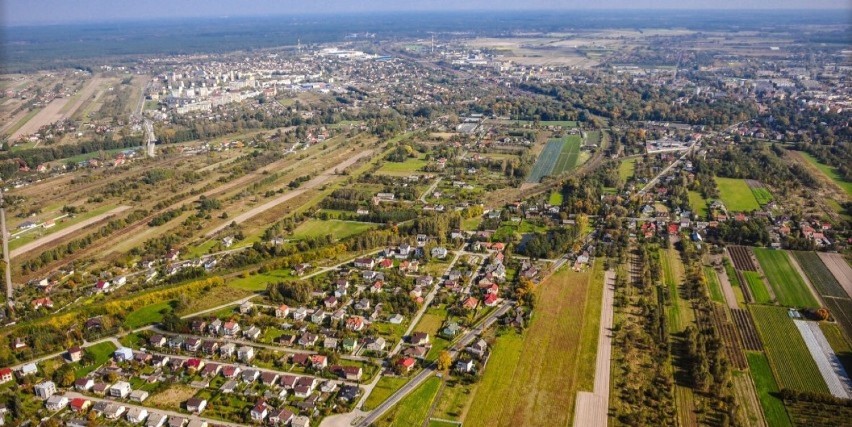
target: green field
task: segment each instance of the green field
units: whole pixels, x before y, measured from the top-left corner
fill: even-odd
[[[729,211],[740,212],[749,212],[761,208],[751,189],[743,179],[737,179],[716,177],[715,179],[721,199],[725,206]]]
[[[584,363],[592,370],[596,351],[596,343],[582,342],[588,337],[584,331],[600,323],[600,302],[598,294],[602,292],[603,280],[590,280],[590,272],[576,273],[564,268],[536,288],[536,308],[529,326],[522,337],[512,330],[499,336],[465,419],[465,426],[566,425],[570,425],[577,390],[590,384]]]
[[[695,191],[688,191],[688,195],[689,203],[691,210],[701,218],[706,218],[708,211],[708,202],[699,192]]]
[[[404,377],[398,377],[382,376],[377,383],[363,405],[363,410],[372,410],[383,402],[395,392],[408,382],[410,378]]]
[[[767,204],[773,200],[771,193],[767,189],[763,188],[752,188],[752,192],[754,196],[758,203],[762,206]]]
[[[116,346],[111,342],[108,341],[100,343],[85,348],[84,352],[93,356],[95,361],[92,365],[78,368],[75,372],[76,377],[79,378],[84,377],[109,360],[112,356],[116,349]]]
[[[256,291],[265,290],[268,284],[293,279],[294,277],[289,270],[274,270],[265,273],[261,273],[250,275],[243,277],[236,278],[227,282],[227,285],[234,288],[251,291]]]
[[[577,121],[538,121],[538,126],[559,126],[565,128],[574,128],[578,126]],[[536,123],[536,122],[528,120],[502,120],[501,123],[506,124],[528,125],[532,125]]]
[[[768,291],[760,273],[752,271],[743,271],[742,273],[744,278],[751,293],[753,300],[757,303],[764,304],[768,304],[772,302],[772,299]]]
[[[684,268],[678,252],[674,249],[662,249],[659,251],[660,261],[663,271],[664,281],[669,291],[670,299],[671,304],[667,308],[667,312],[669,331],[673,333],[677,333],[683,331],[694,319],[694,314],[690,306],[689,302],[680,297],[679,286],[683,283],[684,277]]]
[[[847,294],[834,276],[815,252],[795,251],[791,251],[791,253],[816,289],[822,296],[830,296],[842,298],[846,298]]]
[[[836,168],[819,162],[816,158],[808,153],[800,152],[801,155],[810,163],[818,169],[827,177],[840,187],[848,196],[852,197],[852,182],[849,182],[842,179]]]
[[[534,183],[538,183],[543,177],[548,176],[556,175],[573,170],[579,164],[581,139],[579,135],[569,135],[561,139],[551,139],[540,154],[529,174],[527,178],[527,182]]]
[[[311,219],[297,226],[293,233],[291,239],[304,239],[317,237],[325,235],[331,235],[336,239],[343,239],[350,236],[362,233],[371,229],[376,228],[376,224],[360,222],[335,220],[325,220]]]
[[[170,312],[172,308],[169,301],[159,303],[150,305],[138,309],[128,314],[124,321],[124,326],[129,329],[135,329],[144,326],[150,325],[161,321],[163,317],[164,313]]]
[[[723,295],[718,277],[713,267],[704,267],[704,272],[707,282],[709,290],[709,295],[713,301],[721,303],[725,303],[724,295]]]
[[[376,173],[382,175],[407,176],[415,173],[420,170],[428,164],[427,160],[416,158],[408,159],[403,162],[393,162],[387,161],[380,167]]]
[[[852,344],[844,337],[842,332],[838,325],[833,323],[821,322],[820,327],[824,335],[832,349],[834,351],[847,372],[852,372]]]
[[[782,251],[760,248],[754,248],[754,252],[780,304],[789,307],[820,307],[819,303],[815,299],[809,288],[792,265],[786,252]]]
[[[549,197],[548,202],[551,206],[561,206],[563,202],[564,198],[563,194],[559,191],[554,190],[556,191],[551,192]]]
[[[754,352],[746,352],[748,364],[767,423],[772,427],[780,427],[792,425],[782,400],[778,397],[779,389],[767,360],[763,354]]]
[[[419,427],[423,425],[426,420],[429,410],[441,386],[442,379],[433,376],[428,379],[401,401],[376,423],[376,426],[415,427]]]
[[[635,165],[638,158],[629,158],[621,161],[619,165],[619,176],[623,182],[627,182],[634,175],[635,171]]]
[[[787,388],[798,391],[807,391],[819,393],[828,393],[828,389],[800,333],[788,315],[788,308],[758,305],[749,306],[762,341],[773,372],[781,388]]]

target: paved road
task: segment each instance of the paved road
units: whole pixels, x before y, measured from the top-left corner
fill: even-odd
[[[584,427],[588,426],[601,427],[606,427],[608,416],[608,403],[610,383],[611,365],[612,335],[614,290],[616,275],[612,269],[605,272],[601,315],[593,391],[592,393],[584,391],[577,394],[573,427]]]
[[[376,408],[368,413],[366,417],[359,421],[357,425],[363,427],[367,427],[377,420],[391,408],[435,373],[435,365],[433,364],[425,368],[402,387]],[[514,306],[512,303],[505,303],[492,313],[477,326],[463,335],[452,347],[450,353],[454,356],[482,333],[486,329],[492,325],[496,320]]]
[[[441,180],[441,177],[438,177],[435,181],[427,190],[423,192],[419,200],[423,203],[426,203],[426,197],[433,192]]]
[[[119,206],[109,211],[93,217],[53,233],[47,235],[10,251],[10,257],[13,258],[56,240],[71,234],[79,230],[113,215],[123,212],[131,208],[128,206]]]
[[[638,193],[640,195],[644,193],[654,186],[655,183],[662,177],[666,175],[676,166],[682,161],[691,153],[693,148],[699,143],[696,141],[686,149],[686,152],[680,157],[664,169],[656,176],[647,183]]]
[[[191,420],[205,421],[209,424],[222,425],[232,427],[243,427],[243,424],[237,424],[210,418],[205,418],[198,415],[193,415],[179,412],[147,407],[130,403],[84,395],[76,392],[69,391],[61,394],[71,399],[78,398],[84,398],[94,402],[100,402],[100,401],[120,403],[127,408],[143,408],[147,410],[149,414],[156,413],[168,415],[170,417],[180,417]]]

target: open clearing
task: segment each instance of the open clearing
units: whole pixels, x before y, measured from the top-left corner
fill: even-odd
[[[377,383],[364,403],[362,409],[366,411],[372,410],[383,402],[395,392],[408,382],[410,378],[404,377],[400,377],[382,376]]]
[[[782,305],[790,307],[820,307],[809,288],[791,263],[787,253],[783,251],[760,248],[754,248],[754,252],[776,296],[778,302]]]
[[[749,307],[764,344],[765,350],[776,378],[782,388],[787,388],[798,391],[807,391],[819,393],[828,393],[828,389],[805,343],[792,320],[788,315],[788,309],[781,307],[754,305]]]
[[[591,294],[602,294],[603,282],[593,284],[589,272],[577,273],[564,268],[549,278],[536,289],[537,303],[530,325],[523,338],[513,331],[502,334],[498,339],[465,421],[465,426],[540,426],[567,425],[571,420],[578,384],[586,380],[577,376],[581,361],[589,359],[589,371],[596,354],[596,343],[582,342],[583,330],[588,327],[596,338],[600,319],[600,302],[594,304],[594,310],[588,310],[590,299],[602,298]]]
[[[194,396],[199,391],[187,385],[175,384],[165,390],[149,397],[146,402],[149,405],[161,408],[173,410],[179,410],[183,402]]]
[[[138,309],[128,314],[123,325],[129,329],[134,329],[161,321],[163,318],[163,313],[171,311],[170,301],[165,301],[160,303],[149,305]]]
[[[428,162],[426,160],[418,159],[408,159],[403,162],[395,162],[387,161],[380,167],[376,173],[380,175],[405,176],[416,174],[421,169],[426,166]]]
[[[742,212],[748,212],[759,209],[760,206],[751,189],[744,179],[738,179],[715,177],[720,196],[725,206],[729,211]]]
[[[418,427],[422,426],[426,419],[429,410],[441,386],[442,379],[432,376],[403,399],[375,424],[377,426],[387,426]]]
[[[848,197],[852,197],[852,182],[850,182],[843,180],[836,168],[819,162],[816,158],[808,153],[802,152],[798,152],[804,158],[814,167],[836,184],[839,188],[843,190]]]
[[[619,175],[622,181],[625,182],[631,178],[632,178],[635,172],[635,165],[637,161],[637,158],[629,158],[621,161],[619,165]]]
[[[297,227],[294,231],[292,237],[294,239],[303,239],[316,237],[326,235],[331,235],[336,239],[342,239],[350,236],[355,235],[376,227],[376,224],[350,221],[332,220],[324,220],[310,219]]]
[[[688,198],[690,207],[694,213],[698,215],[701,218],[706,218],[708,211],[708,204],[706,199],[699,192],[690,190],[688,193]]]

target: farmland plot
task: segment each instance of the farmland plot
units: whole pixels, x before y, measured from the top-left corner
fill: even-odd
[[[848,297],[846,293],[830,270],[826,266],[820,258],[815,252],[795,251],[791,251],[791,253],[805,272],[816,289],[822,296],[830,296],[843,298]]]
[[[790,307],[820,307],[819,303],[815,299],[808,286],[802,279],[791,263],[786,252],[760,248],[754,248],[754,252],[766,276],[776,295],[778,302],[782,305]]]
[[[818,322],[811,322],[800,320],[794,320],[794,323],[799,331],[832,395],[839,398],[848,399],[852,390],[852,384],[839,359],[832,349],[819,326]]]
[[[763,347],[753,321],[748,311],[743,309],[732,309],[731,312],[738,330],[739,330],[743,343],[744,349],[755,351],[762,351]]]
[[[788,315],[788,309],[780,307],[754,305],[750,308],[762,340],[765,345],[765,349],[777,381],[782,388],[787,388],[798,391],[807,391],[819,393],[828,393],[828,389],[813,358],[792,320]]]
[[[826,266],[831,272],[850,298],[852,296],[852,269],[841,254],[831,253],[819,253],[819,256]]]
[[[729,246],[727,249],[736,269],[744,271],[756,271],[757,269],[753,262],[751,254],[748,248],[743,246]]]

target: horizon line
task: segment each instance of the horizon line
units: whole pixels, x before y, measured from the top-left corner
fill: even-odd
[[[4,28],[48,26],[64,26],[121,23],[145,23],[154,21],[207,20],[246,19],[289,17],[367,15],[417,14],[422,13],[510,13],[527,12],[531,13],[580,12],[664,12],[678,13],[689,12],[711,13],[716,12],[783,13],[791,12],[815,14],[840,11],[852,12],[852,6],[835,8],[828,7],[824,8],[698,8],[569,8],[501,9],[482,11],[474,8],[466,9],[421,9],[399,10],[378,10],[339,12],[326,12],[322,11],[312,12],[280,13],[268,15],[257,15],[253,14],[237,15],[201,16],[197,15],[152,17],[142,18],[124,17],[71,21],[63,21],[47,20],[14,22],[12,23],[0,22],[0,27]]]

